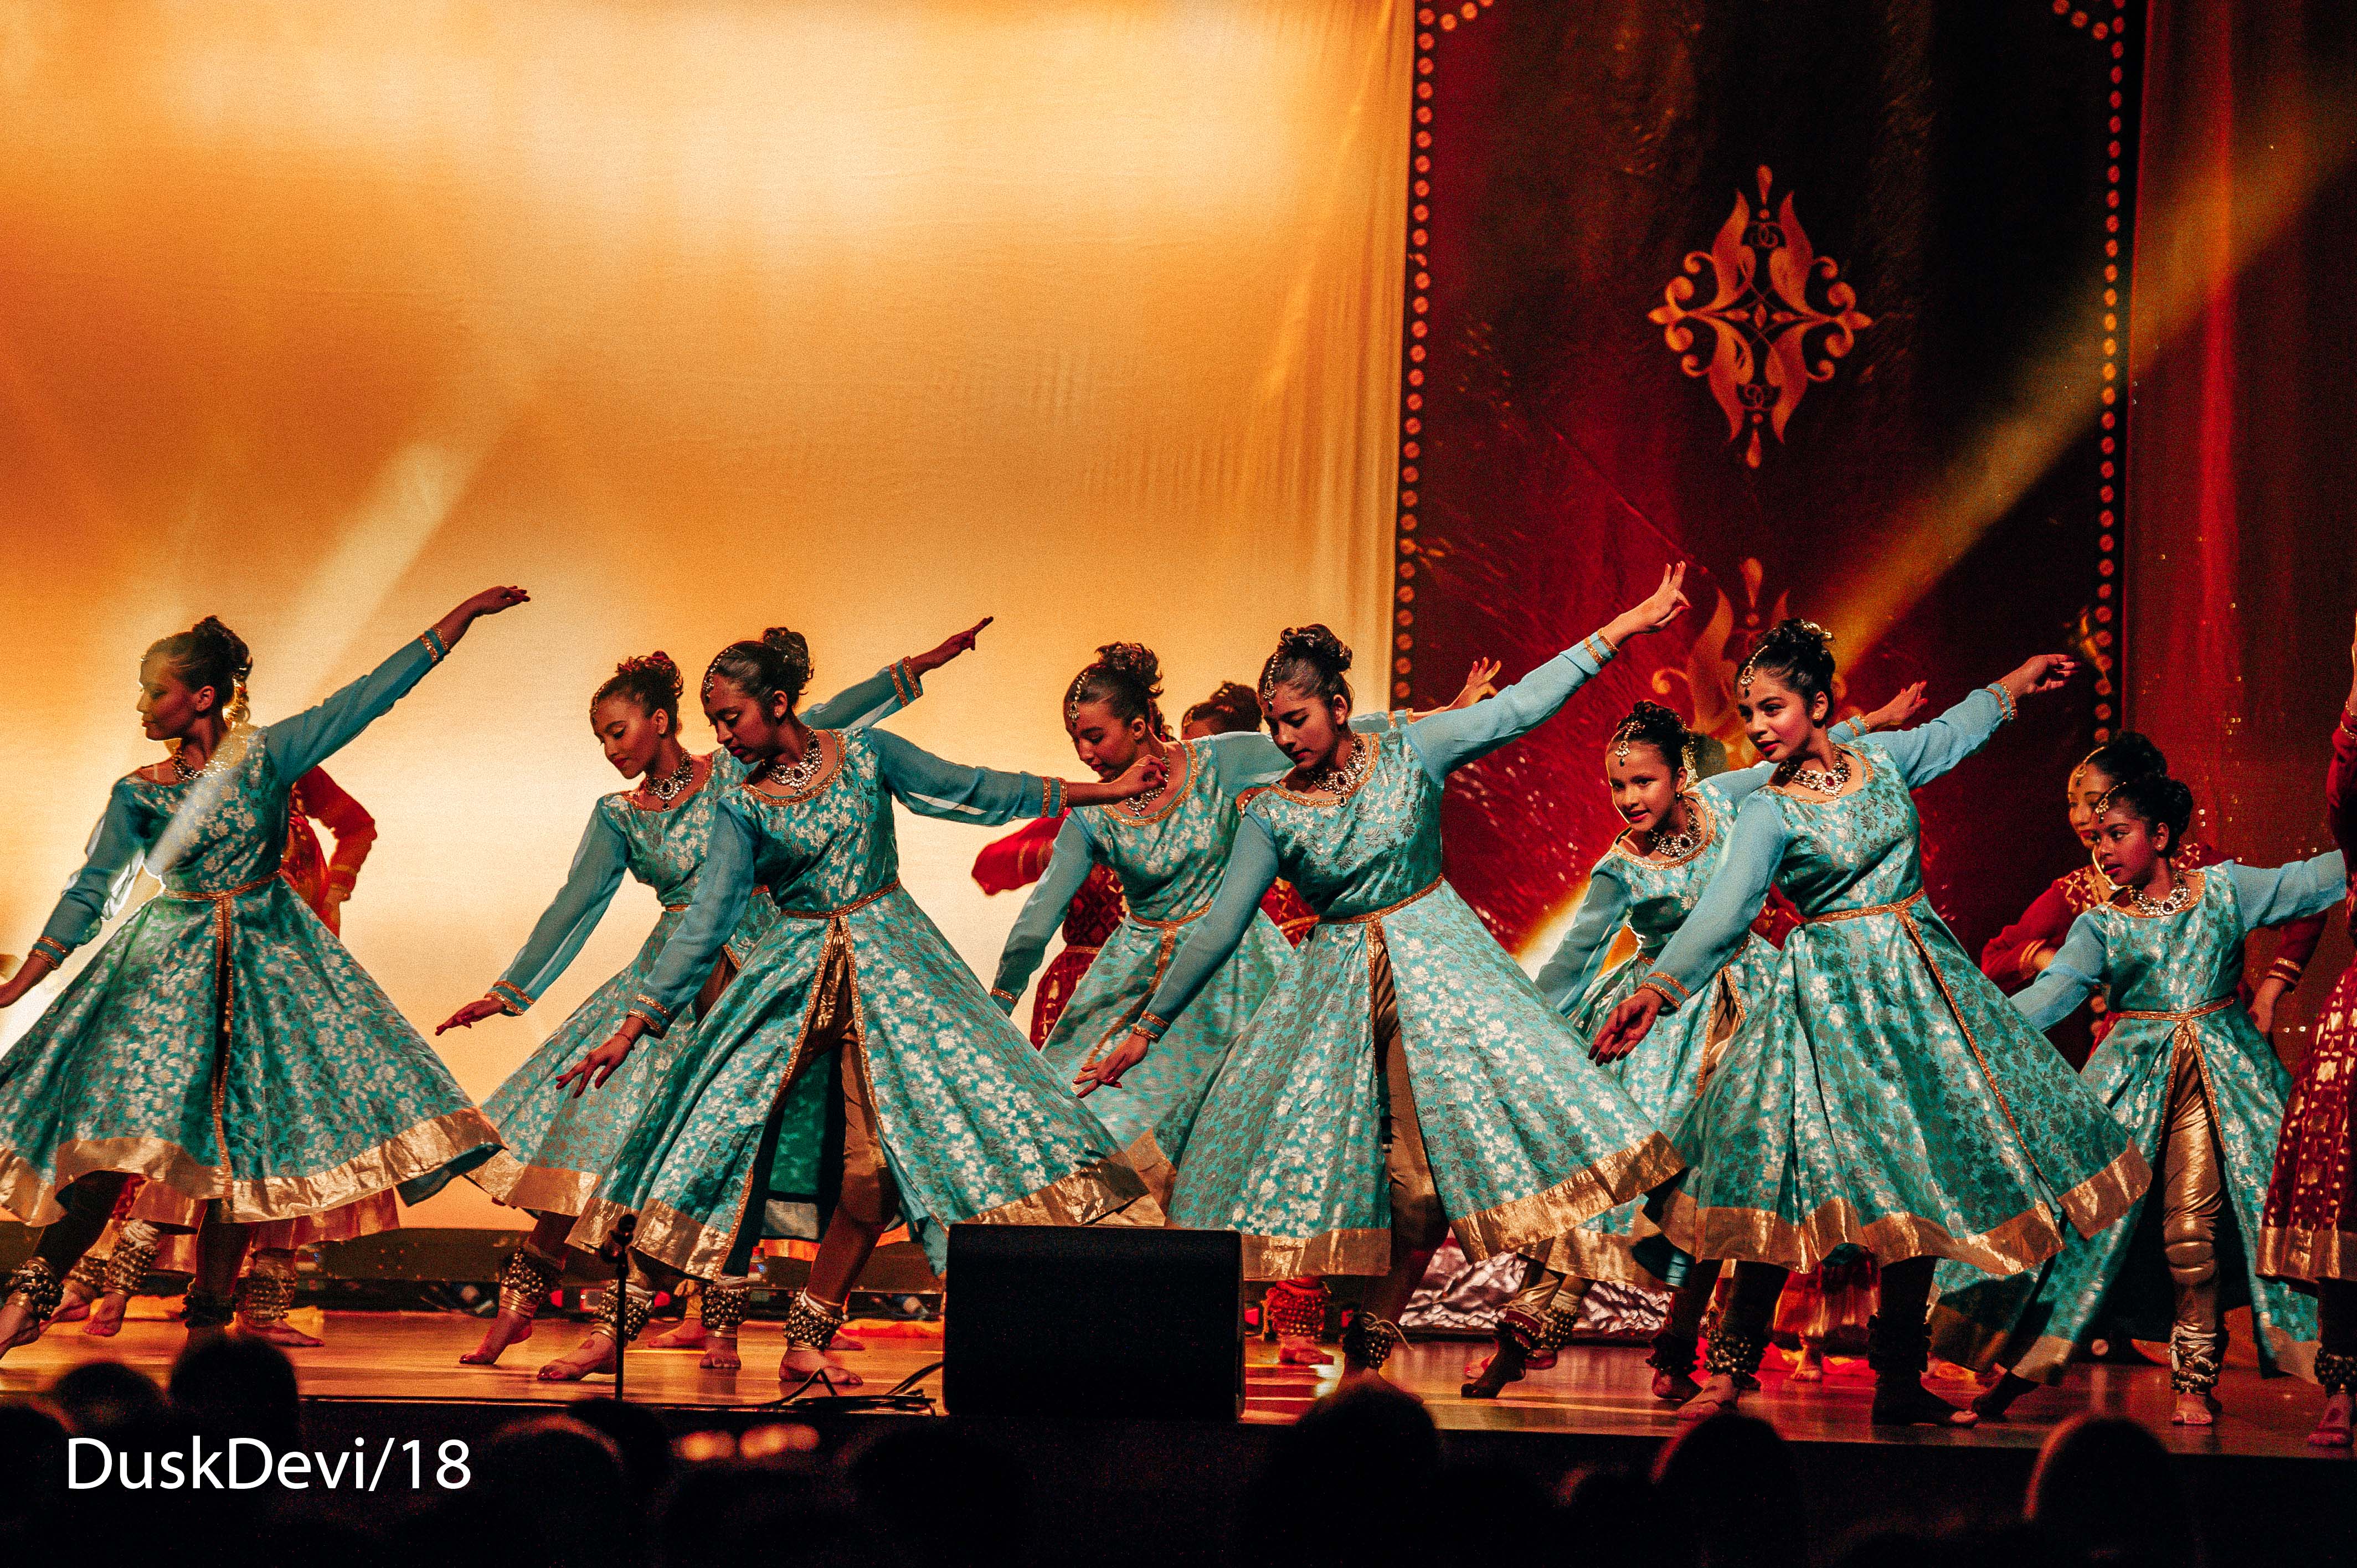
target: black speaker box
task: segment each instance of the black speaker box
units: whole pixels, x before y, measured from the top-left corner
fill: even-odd
[[[950,1230],[942,1368],[944,1404],[953,1415],[1181,1418],[1234,1421],[1244,1406],[1241,1237],[1233,1231],[1114,1227],[1037,1227],[959,1223]]]

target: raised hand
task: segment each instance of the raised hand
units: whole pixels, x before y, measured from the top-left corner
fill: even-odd
[[[2053,692],[2061,688],[2078,671],[2077,661],[2067,655],[2042,654],[2031,658],[2006,677],[2003,682],[2017,698]]]
[[[1114,800],[1125,800],[1153,793],[1163,787],[1167,777],[1167,768],[1163,758],[1142,753],[1131,767],[1111,782],[1109,786]]]
[[[1877,732],[1901,727],[1925,706],[1927,682],[1919,681],[1902,689],[1882,706],[1862,716],[1861,723],[1867,732]]]
[[[954,634],[931,650],[910,657],[906,661],[910,668],[920,675],[941,668],[959,656],[974,649],[979,634],[995,620],[995,617],[985,617],[972,627]]]
[[[1148,1053],[1152,1043],[1146,1035],[1132,1030],[1114,1050],[1083,1066],[1074,1081],[1075,1098],[1085,1099],[1097,1089],[1118,1087],[1124,1075],[1141,1062]]]
[[[458,607],[458,613],[468,620],[497,614],[530,602],[530,595],[520,586],[503,585],[489,588],[470,596]]]
[[[508,1009],[501,1000],[487,995],[464,1005],[435,1029],[436,1036],[453,1028],[467,1028],[486,1018],[506,1014]]]
[[[1661,585],[1645,600],[1619,616],[1607,627],[1604,635],[1616,647],[1631,637],[1657,631],[1674,622],[1690,605],[1682,589],[1687,564],[1681,562],[1664,569]]]
[[[572,1098],[579,1099],[587,1089],[600,1088],[627,1059],[632,1047],[632,1041],[627,1036],[616,1035],[584,1058],[575,1067],[557,1076],[558,1083],[573,1082]]]
[[[1496,693],[1495,680],[1503,668],[1498,660],[1478,657],[1472,664],[1463,687],[1448,705],[1452,709],[1462,709]]]

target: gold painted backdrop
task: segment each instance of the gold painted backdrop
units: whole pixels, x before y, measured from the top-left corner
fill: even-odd
[[[1095,643],[1136,637],[1159,648],[1178,704],[1254,671],[1282,624],[1322,618],[1361,647],[1379,647],[1387,584],[1411,45],[1404,9],[1364,0],[632,5],[577,0],[331,8],[285,0],[18,3],[0,6],[0,655],[15,744],[0,834],[0,950],[21,953],[38,929],[116,776],[153,757],[131,714],[136,658],[153,638],[217,612],[253,644],[256,717],[279,718],[357,675],[476,586],[519,581],[538,602],[479,628],[446,667],[330,767],[381,823],[344,935],[413,1019],[426,1027],[493,979],[561,878],[592,800],[617,785],[586,729],[586,698],[619,655],[665,648],[694,678],[720,642],[784,621],[810,635],[821,693],[986,613],[1000,621],[896,728],[952,758],[1071,773],[1057,699]],[[480,1097],[640,940],[654,906],[635,886],[534,1013],[440,1042],[461,1082]],[[902,819],[906,881],[985,973],[1017,901],[983,899],[966,875],[981,832]],[[423,1222],[498,1222],[465,1184],[415,1213]],[[46,995],[0,1019],[0,1039],[21,1033]]]

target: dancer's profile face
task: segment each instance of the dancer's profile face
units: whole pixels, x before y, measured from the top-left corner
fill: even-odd
[[[671,726],[667,712],[647,713],[634,698],[618,693],[593,705],[590,718],[593,729],[609,763],[626,779],[636,779],[648,772]]]
[[[1291,683],[1277,686],[1263,705],[1274,742],[1298,768],[1329,762],[1346,732],[1351,708],[1346,697],[1321,698]]]
[[[140,671],[140,693],[136,705],[145,737],[152,740],[178,739],[187,735],[199,717],[213,710],[216,693],[211,686],[190,688],[165,655],[152,654],[143,660]]]
[[[720,745],[740,761],[757,765],[774,759],[783,749],[789,710],[782,697],[775,696],[759,703],[726,677],[716,677],[702,699],[705,716],[714,728]]]
[[[1664,759],[1656,745],[1639,741],[1627,746],[1625,757],[1617,745],[1607,746],[1606,776],[1614,808],[1628,824],[1650,834],[1662,827],[1674,805],[1678,791],[1686,782],[1685,771]]]
[[[1737,706],[1749,739],[1761,757],[1779,764],[1801,754],[1809,746],[1830,707],[1830,699],[1823,693],[1806,699],[1769,671],[1760,670],[1738,688]]]
[[[1115,779],[1135,763],[1147,738],[1147,722],[1143,715],[1124,722],[1114,714],[1109,703],[1100,700],[1082,703],[1068,713],[1065,724],[1079,759],[1103,779]]]
[[[2067,805],[2071,826],[2083,843],[2092,849],[2096,844],[2100,801],[2115,786],[2116,780],[2098,768],[2085,763],[2073,772],[2067,788]]]
[[[2115,886],[2141,888],[2151,881],[2161,861],[2172,846],[2168,827],[2148,822],[2124,806],[2117,803],[2096,817],[2093,853],[2097,865]]]

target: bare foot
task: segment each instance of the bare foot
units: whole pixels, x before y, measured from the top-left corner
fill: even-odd
[[[110,1292],[100,1296],[90,1305],[83,1334],[93,1337],[111,1337],[119,1333],[127,1312],[128,1295],[121,1293]]]
[[[2309,1444],[2320,1447],[2351,1447],[2352,1441],[2352,1395],[2345,1391],[2328,1397],[2318,1424],[2308,1439]]]
[[[1959,1408],[1936,1396],[1921,1384],[1921,1379],[1892,1374],[1878,1380],[1869,1419],[1876,1425],[1904,1425],[1920,1424],[1961,1428],[1975,1425],[1981,1418],[1976,1409]]]
[[[2207,1392],[2189,1391],[2178,1393],[2170,1419],[2172,1424],[2205,1428],[2212,1426],[2221,1407],[2216,1400]]]
[[[2001,1374],[1996,1381],[1974,1399],[1971,1408],[1981,1420],[1995,1422],[2006,1421],[2010,1407],[2020,1396],[2038,1386],[2033,1380],[2020,1378],[2008,1372]]]
[[[1679,1406],[1676,1416],[1682,1421],[1699,1421],[1724,1411],[1731,1411],[1738,1408],[1741,1391],[1736,1378],[1730,1374],[1714,1374],[1695,1394]]]
[[[1510,1384],[1521,1380],[1524,1374],[1527,1354],[1521,1343],[1501,1329],[1493,1353],[1484,1359],[1478,1372],[1460,1386],[1460,1396],[1469,1399],[1495,1399]]]
[[[493,1317],[478,1348],[458,1358],[461,1365],[494,1366],[508,1347],[530,1339],[533,1331],[533,1319],[501,1311]]]
[[[644,1339],[640,1348],[651,1349],[703,1349],[707,1343],[708,1334],[700,1318],[685,1317],[662,1333]]]
[[[25,1307],[16,1305],[0,1305],[0,1353],[39,1338],[43,1325],[33,1320]]]
[[[805,1347],[789,1348],[781,1358],[779,1369],[779,1380],[799,1383],[823,1373],[822,1383],[833,1389],[861,1387],[864,1380],[856,1372],[845,1367],[833,1355]]]
[[[1805,1344],[1796,1353],[1787,1381],[1798,1383],[1821,1383],[1824,1378],[1824,1365],[1821,1349]]]
[[[51,1325],[82,1320],[89,1316],[92,1295],[85,1292],[79,1283],[70,1283],[66,1287],[59,1307],[51,1315],[49,1321]]]
[[[284,1318],[268,1324],[250,1325],[241,1321],[237,1328],[242,1337],[260,1339],[284,1348],[322,1348],[326,1341],[301,1331]]]
[[[864,1351],[868,1348],[865,1341],[839,1330],[831,1343],[830,1351],[836,1353],[852,1353]]]
[[[1316,1342],[1305,1336],[1280,1335],[1277,1364],[1295,1366],[1324,1366],[1333,1364],[1333,1356],[1319,1348]]]
[[[708,1335],[705,1339],[705,1351],[697,1365],[703,1369],[734,1371],[742,1369],[736,1336],[732,1334],[726,1336]]]
[[[603,1332],[593,1332],[574,1350],[544,1365],[538,1372],[539,1380],[555,1381],[577,1381],[590,1375],[613,1372],[616,1367],[615,1342]]]
[[[1689,1373],[1674,1373],[1656,1369],[1652,1376],[1651,1390],[1653,1398],[1663,1402],[1682,1405],[1694,1399],[1701,1391],[1701,1387]]]

